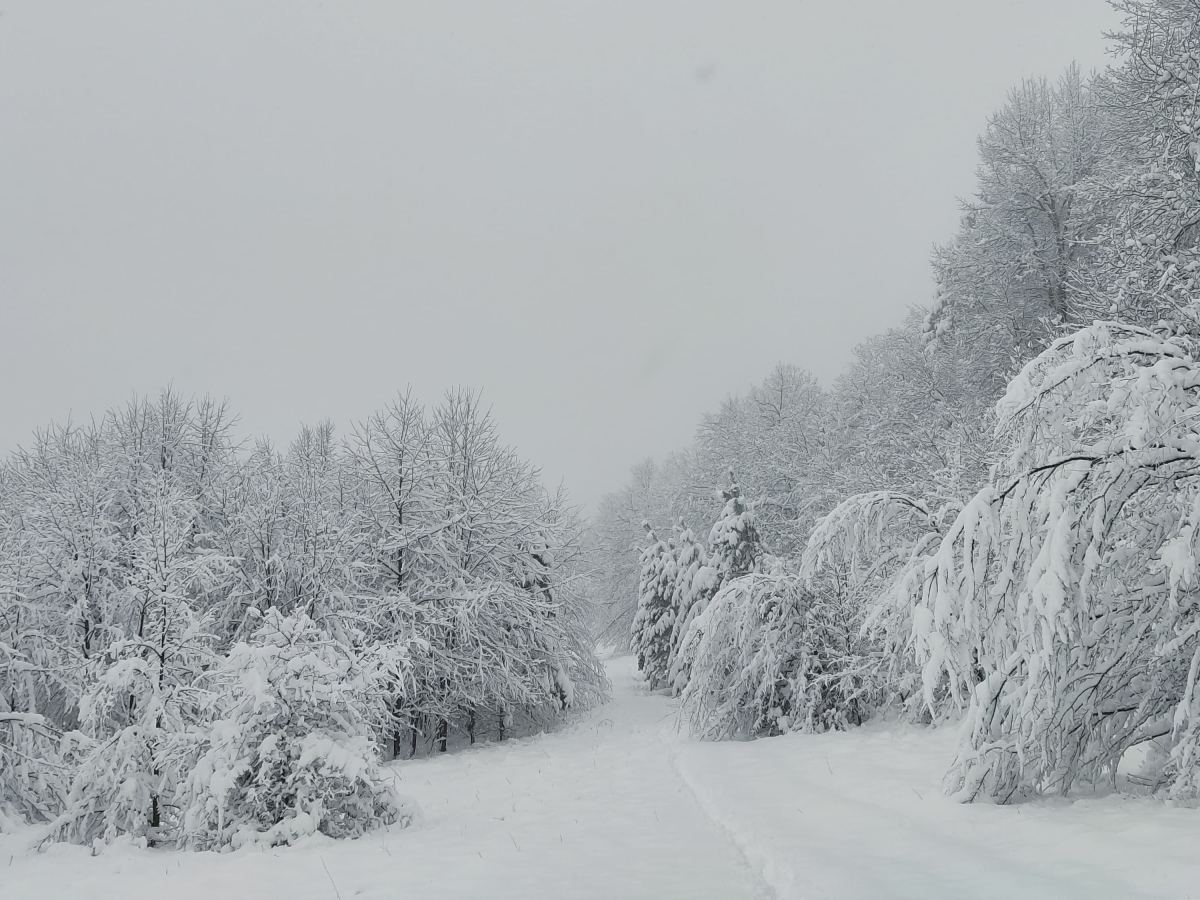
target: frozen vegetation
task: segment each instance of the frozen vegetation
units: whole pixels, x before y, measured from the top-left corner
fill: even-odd
[[[880,721],[846,732],[781,737],[752,743],[691,741],[674,728],[674,704],[667,691],[649,692],[629,655],[608,662],[614,699],[554,733],[479,745],[457,752],[383,766],[383,774],[417,811],[411,826],[381,826],[359,840],[344,841],[316,835],[286,846],[217,854],[141,848],[125,837],[94,858],[85,848],[59,844],[38,852],[27,850],[27,831],[0,837],[4,896],[131,900],[167,896],[184,900],[236,897],[343,898],[439,897],[451,900],[553,898],[719,898],[723,900],[799,900],[810,897],[952,900],[1025,896],[1097,900],[1185,896],[1196,888],[1200,821],[1189,808],[1170,808],[1143,796],[1110,794],[1070,803],[1047,801],[1011,806],[957,803],[939,790],[943,770],[954,753],[954,731]]]
[[[167,391],[156,401],[137,400],[86,428],[51,427],[0,471],[0,828],[32,823],[41,841],[62,840],[101,848],[119,838],[202,849],[285,845],[309,834],[358,837],[378,826],[407,823],[412,814],[379,769],[381,759],[445,750],[454,736],[468,741],[526,733],[604,699],[607,683],[594,655],[578,584],[579,525],[561,497],[544,491],[535,469],[498,440],[493,423],[474,395],[455,391],[430,412],[405,395],[337,441],[328,425],[304,430],[284,453],[263,442],[248,450],[235,443],[227,410],[211,402],[188,403]]]
[[[1120,0],[1119,58],[1107,72],[1028,81],[1013,90],[979,140],[978,188],[950,241],[934,250],[935,302],[858,347],[853,364],[829,387],[790,364],[704,418],[690,447],[637,468],[586,523],[499,434],[474,393],[456,390],[430,410],[406,395],[338,439],[330,426],[307,427],[287,449],[239,442],[223,405],[174,396],[135,401],[86,427],[50,427],[0,467],[0,788],[1,894],[89,897],[255,895],[508,897],[1183,897],[1200,885],[1200,175],[1200,0]],[[596,643],[632,650],[599,663]]]

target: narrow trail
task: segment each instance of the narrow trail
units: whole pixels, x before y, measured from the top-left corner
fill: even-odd
[[[448,829],[458,837],[448,845],[462,882],[461,896],[480,896],[486,884],[489,897],[606,898],[704,898],[774,900],[771,894],[722,827],[714,823],[673,767],[668,747],[679,739],[673,732],[673,701],[649,693],[636,677],[633,658],[610,660],[607,669],[613,684],[613,701],[564,731],[403,765],[400,789],[417,800],[424,814],[418,828],[397,836],[406,856],[419,856],[443,842]]]

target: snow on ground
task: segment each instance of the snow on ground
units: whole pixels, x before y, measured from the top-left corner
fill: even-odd
[[[675,747],[677,767],[713,819],[720,821],[780,898],[1057,898],[1200,898],[1200,810],[1165,807],[1161,802],[1118,795],[1069,801],[1047,801],[1006,806],[955,803],[942,794],[939,785],[953,755],[956,729],[929,730],[870,724],[852,733],[793,735],[748,743],[682,744]]]
[[[651,900],[830,898],[1065,898],[1200,897],[1200,810],[1167,808],[1153,801],[1116,797],[1004,807],[955,805],[939,793],[940,780],[952,753],[954,734],[875,725],[847,734],[792,736],[748,743],[698,744],[673,733],[673,700],[644,691],[627,656],[608,662],[615,700],[559,733],[486,746],[396,766],[401,789],[422,807],[421,818],[412,828],[382,830],[358,841],[307,840],[294,847],[213,855],[116,845],[95,859],[83,848],[56,844],[39,853],[25,850],[29,835],[0,836],[0,898],[43,900],[305,898],[433,898]]]

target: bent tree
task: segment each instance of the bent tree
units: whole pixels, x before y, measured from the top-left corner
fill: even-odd
[[[923,577],[909,580],[913,610],[912,639],[928,704],[942,690],[968,708],[963,740],[947,788],[967,801],[983,794],[1001,801],[1037,791],[1066,791],[1075,783],[1115,779],[1116,766],[1128,748],[1156,738],[1166,745],[1154,777],[1178,796],[1195,794],[1200,786],[1200,698],[1196,685],[1200,659],[1200,581],[1197,577],[1197,529],[1200,521],[1200,343],[1192,335],[1099,322],[1055,344],[1021,370],[1000,405],[1000,427],[1011,449],[993,478],[963,509],[924,564]]]

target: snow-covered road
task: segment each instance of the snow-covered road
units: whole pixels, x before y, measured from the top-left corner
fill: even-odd
[[[292,848],[215,855],[116,846],[94,859],[82,848],[58,845],[36,854],[23,849],[28,836],[0,836],[0,897],[4,900],[119,900],[143,898],[182,900],[409,898],[657,900],[836,898],[1057,898],[1200,897],[1200,811],[1121,797],[1003,807],[957,805],[939,794],[938,785],[952,751],[953,733],[872,725],[848,734],[798,735],[750,743],[698,744],[672,731],[673,700],[645,692],[628,657],[608,662],[615,700],[562,732],[397,765],[402,791],[417,800],[423,814],[412,828],[380,831],[358,841],[308,840]]]

